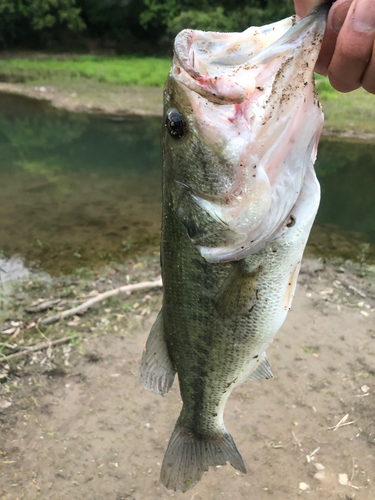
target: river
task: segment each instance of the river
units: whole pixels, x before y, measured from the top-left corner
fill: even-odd
[[[104,261],[119,260],[148,252],[157,252],[160,238],[161,198],[160,118],[130,116],[126,118],[72,114],[57,110],[46,104],[24,97],[0,94],[0,257],[3,262],[3,270],[11,258],[24,262],[25,268],[34,268],[53,275],[70,272],[78,267],[92,266]],[[335,257],[370,262],[375,262],[375,144],[321,139],[316,169],[322,188],[322,202],[308,245],[307,254],[327,258]]]

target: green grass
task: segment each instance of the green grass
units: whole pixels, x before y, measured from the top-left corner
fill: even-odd
[[[55,83],[88,79],[117,85],[163,86],[171,65],[171,58],[141,57],[109,57],[85,55],[72,57],[18,58],[2,59],[0,65],[0,79],[4,81],[15,82]]]
[[[320,349],[319,346],[314,346],[303,344],[302,343],[302,348],[306,354],[315,354],[319,353]]]
[[[324,77],[315,73],[315,77],[316,87],[318,93],[321,100],[335,100],[339,98],[341,94],[332,87],[327,77]]]
[[[329,82],[328,78],[316,74],[316,86],[319,98],[322,104],[325,117],[325,128],[333,130],[342,131],[340,130],[375,133],[375,96],[367,92],[361,88],[352,92],[344,94],[333,89]]]

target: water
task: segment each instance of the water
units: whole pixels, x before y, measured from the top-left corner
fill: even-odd
[[[16,254],[22,254],[27,262],[39,263],[42,268],[50,273],[68,272],[75,268],[94,264],[101,261],[146,251],[157,251],[160,237],[161,191],[159,140],[160,120],[130,117],[122,122],[112,121],[107,117],[76,116],[54,110],[29,99],[0,95],[0,248],[6,257]]]
[[[118,122],[107,117],[80,116],[57,111],[47,105],[26,98],[0,94],[0,257],[7,259],[15,255],[24,260],[26,267],[39,266],[42,270],[55,275],[88,265],[92,265],[111,259],[117,260],[145,252],[158,252],[161,211],[161,166],[159,142],[160,118],[130,117]],[[375,260],[375,205],[373,201],[373,192],[375,185],[375,145],[322,140],[316,169],[322,185],[322,204],[309,243],[308,254]]]
[[[360,261],[375,262],[375,201],[374,197],[375,183],[375,143],[357,142],[321,139],[319,149],[316,170],[321,185],[322,197],[317,217],[309,241],[307,252],[312,252],[319,256],[336,257]]]

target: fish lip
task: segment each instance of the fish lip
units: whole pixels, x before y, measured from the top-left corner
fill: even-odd
[[[187,78],[183,79],[183,75],[181,75],[182,82],[189,88],[196,91],[200,95],[217,104],[241,104],[246,98],[246,93],[244,89],[234,82],[230,82],[228,78],[224,75],[216,75],[211,77],[204,75],[193,67],[193,63],[190,59],[190,53],[195,33],[199,33],[201,31],[189,29],[185,29],[179,33],[176,37],[174,45],[174,51],[176,59],[186,73]]]
[[[171,73],[175,79],[191,90],[195,92],[209,101],[219,105],[240,104],[244,102],[247,96],[246,89],[237,83],[228,74],[205,75],[194,67],[194,51],[192,51],[192,44],[197,35],[207,33],[199,30],[185,29],[178,34],[175,39],[174,48],[175,59],[173,63]],[[310,14],[298,22],[294,24],[275,42],[266,48],[253,58],[249,58],[247,65],[252,65],[259,62],[264,58],[265,52],[272,52],[273,47],[286,45],[295,42],[307,30],[316,23],[322,23],[322,31],[325,30],[327,16],[331,5],[330,3],[324,3],[313,9]]]

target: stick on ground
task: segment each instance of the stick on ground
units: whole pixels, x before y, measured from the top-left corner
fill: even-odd
[[[78,334],[52,341],[41,343],[26,349],[17,353],[12,354],[8,356],[4,356],[3,360],[7,361],[8,360],[12,358],[21,357],[31,353],[39,351],[49,347],[57,345],[68,342],[75,338],[79,337],[79,335]]]
[[[162,280],[160,279],[158,280],[139,283],[122,286],[118,288],[107,291],[96,296],[86,301],[78,306],[49,317],[45,318],[40,321],[41,324],[50,324],[61,320],[62,319],[75,315],[75,314],[84,312],[96,303],[106,299],[110,297],[115,296],[121,293],[148,288],[157,288],[162,287]]]

